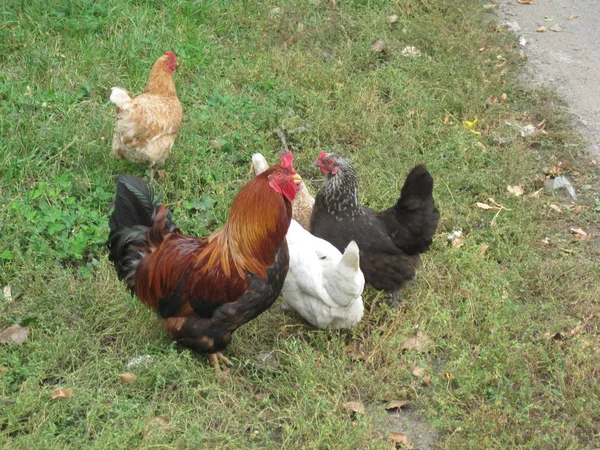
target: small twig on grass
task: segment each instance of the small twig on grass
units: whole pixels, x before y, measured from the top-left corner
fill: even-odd
[[[312,126],[312,124],[308,123],[307,124],[290,130],[287,130],[283,124],[279,129],[275,130],[276,135],[279,137],[285,150],[286,151],[290,151],[290,145],[288,141],[288,135],[299,134],[308,131]]]
[[[279,137],[285,150],[286,151],[290,151],[289,148],[285,131],[285,129],[283,126],[276,130],[277,137],[278,136]]]

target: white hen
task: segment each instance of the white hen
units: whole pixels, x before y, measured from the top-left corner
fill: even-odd
[[[316,237],[306,230],[297,221],[292,220],[286,237],[290,253],[289,270],[281,293],[285,302],[311,324],[322,329],[329,327],[335,329],[352,327],[362,319],[364,309],[362,297],[365,281],[359,266],[359,249],[355,242],[350,242],[343,255],[332,245],[326,241]],[[269,167],[262,155],[256,153],[253,157],[253,164],[257,174]]]

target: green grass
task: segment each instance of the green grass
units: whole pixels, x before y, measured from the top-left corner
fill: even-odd
[[[0,447],[17,449],[144,448],[390,448],[385,401],[412,399],[408,414],[423,416],[436,437],[437,447],[449,449],[522,448],[580,449],[600,447],[600,341],[598,238],[578,242],[569,227],[599,233],[598,193],[583,192],[576,203],[589,208],[571,209],[566,198],[544,190],[537,199],[509,197],[506,185],[523,184],[528,195],[543,185],[543,168],[561,159],[570,165],[564,172],[576,182],[597,184],[597,168],[586,163],[563,107],[552,92],[527,92],[515,79],[520,70],[516,38],[499,31],[486,14],[483,3],[446,0],[343,0],[330,10],[325,1],[279,2],[94,1],[32,2],[14,0],[0,5],[0,230],[0,287],[11,285],[14,301],[0,300],[0,329],[18,322],[31,333],[26,344],[0,346]],[[116,279],[102,244],[107,234],[107,208],[114,191],[114,177],[122,171],[146,177],[147,169],[109,157],[115,111],[108,101],[110,86],[121,85],[139,94],[155,59],[166,50],[175,50],[181,63],[175,77],[185,116],[174,150],[166,165],[167,179],[157,183],[158,195],[174,209],[178,225],[189,233],[206,234],[224,221],[233,196],[250,176],[249,157],[258,150],[274,162],[281,147],[274,128],[313,125],[295,140],[296,167],[316,193],[319,175],[311,164],[321,149],[335,150],[352,157],[359,176],[362,201],[375,209],[389,206],[396,199],[406,173],[414,164],[425,161],[436,179],[435,194],[442,216],[434,247],[425,256],[414,284],[405,290],[400,307],[384,302],[382,295],[367,289],[365,319],[352,331],[315,331],[296,316],[273,309],[237,331],[228,352],[236,367],[220,380],[204,359],[169,342],[156,317],[127,293]],[[547,120],[546,133],[523,140],[505,121],[529,122]],[[402,351],[402,345],[418,328],[435,342],[430,352]],[[262,350],[276,354],[280,365],[268,371],[257,368],[253,357]],[[461,249],[447,246],[445,235],[460,228],[467,236]],[[491,197],[507,208],[498,214],[472,206]],[[367,412],[356,417],[343,407],[347,401],[363,401]],[[74,396],[63,401],[49,398],[56,387],[72,388]],[[152,355],[151,363],[127,369],[127,362],[140,355]],[[479,138],[459,125],[478,116]],[[132,371],[138,378],[133,385],[122,384],[116,374]],[[403,57],[401,51],[407,44],[420,49],[421,57]],[[432,379],[428,385],[410,372],[417,365]],[[486,98],[506,92],[509,100],[486,106]],[[375,38],[386,42],[382,54],[370,51]],[[511,137],[513,142],[500,145],[494,137]],[[396,24],[386,21],[391,13],[400,16]],[[547,207],[551,203],[561,206],[562,215]],[[157,426],[155,416],[171,421]],[[403,429],[416,444],[419,436]]]

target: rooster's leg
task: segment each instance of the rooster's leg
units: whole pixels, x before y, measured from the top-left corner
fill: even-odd
[[[216,373],[221,373],[219,361],[227,367],[233,367],[233,364],[219,352],[209,352],[214,349],[214,340],[206,335],[205,320],[195,316],[190,316],[186,317],[170,317],[163,320],[163,324],[171,338],[180,344],[202,354],[208,353],[209,364],[214,367]]]
[[[210,365],[214,368],[216,373],[218,374],[221,373],[218,358],[216,355],[216,353],[211,353],[207,355],[209,356],[208,357]]]
[[[219,361],[221,361],[225,366],[229,367],[233,367],[233,365],[229,359],[228,359],[219,352],[215,353],[212,353],[208,354],[209,361],[210,365],[214,368],[216,373],[220,375],[221,371]]]

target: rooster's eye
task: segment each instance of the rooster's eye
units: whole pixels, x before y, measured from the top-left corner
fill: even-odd
[[[333,164],[333,160],[329,158],[328,158],[324,160],[324,163],[327,165],[331,165]]]
[[[278,170],[277,170],[274,175],[277,177],[281,177],[282,175],[282,171]]]

